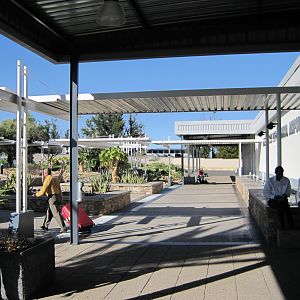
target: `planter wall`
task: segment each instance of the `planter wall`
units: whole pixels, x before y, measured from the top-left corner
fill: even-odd
[[[285,245],[289,243],[287,241],[289,238],[291,242],[288,246],[293,247],[293,242],[292,244],[294,238],[293,231],[289,230],[287,232],[279,233],[276,224],[277,212],[268,206],[267,202],[263,195],[263,187],[257,183],[252,181],[249,178],[241,176],[243,177],[237,177],[236,186],[246,204],[248,205],[249,212],[254,219],[264,237],[269,243],[274,244],[278,241],[278,237],[280,237],[284,240],[280,241]],[[294,225],[297,229],[298,235],[299,237],[300,219],[300,212],[299,208],[295,206],[291,206],[290,210],[292,214],[294,222]],[[292,233],[289,235],[290,231]]]
[[[55,263],[54,242],[52,238],[51,240],[41,241],[34,246],[22,252],[0,253],[0,267],[1,273],[0,275],[1,279],[0,281],[1,299],[32,299],[32,296],[38,291],[53,281],[55,277]]]
[[[151,182],[143,184],[137,184],[121,183],[111,184],[111,185],[110,189],[113,191],[118,190],[124,190],[129,191],[135,194],[147,195],[156,194],[160,193],[163,189],[163,184],[162,180],[157,182]]]
[[[130,191],[114,191],[103,194],[83,196],[83,200],[81,203],[82,208],[86,211],[87,214],[93,216],[97,216],[110,213],[124,208],[130,204]],[[28,198],[28,208],[36,212],[46,212],[47,208],[47,197],[42,196],[38,198],[30,196]],[[0,209],[15,210],[15,195],[8,196],[4,196],[0,197],[1,200],[7,199],[7,202],[0,205]],[[63,196],[63,203],[65,204],[69,203],[69,195],[65,195],[67,196]]]
[[[38,197],[34,197],[30,195],[28,195],[28,209],[37,212],[46,212],[48,205],[48,199],[46,196]],[[8,195],[6,196],[0,196],[0,201],[1,199],[0,205],[0,209],[5,209],[14,211],[16,208],[16,196],[14,195]],[[62,201],[66,203],[69,201],[67,198]]]
[[[88,215],[93,216],[105,215],[124,208],[130,204],[130,191],[115,191],[103,194],[90,196],[84,196],[82,202],[80,203],[82,207]]]

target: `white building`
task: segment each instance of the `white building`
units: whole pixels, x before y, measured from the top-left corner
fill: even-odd
[[[243,174],[258,174],[263,180],[266,175],[266,139],[264,130],[265,126],[265,112],[262,110],[254,120],[226,120],[204,121],[181,121],[175,123],[175,134],[184,138],[182,139],[208,139],[212,141],[215,139],[254,139],[262,143],[246,143],[241,145],[242,168]],[[281,111],[282,164],[286,176],[290,178],[293,187],[297,187],[300,176],[300,110]],[[300,55],[281,81],[279,86],[300,86]],[[277,163],[277,130],[275,125],[273,129],[269,130],[269,165],[270,174],[273,174]],[[276,111],[269,111],[269,122],[276,123]],[[282,98],[284,102],[284,94]],[[258,135],[261,132],[262,136]]]

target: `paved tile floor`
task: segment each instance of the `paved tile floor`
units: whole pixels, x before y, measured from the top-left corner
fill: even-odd
[[[57,277],[55,283],[39,293],[38,298],[45,299],[200,299],[300,299],[300,290],[298,284],[300,266],[298,251],[273,249],[260,244],[260,240],[255,228],[249,219],[247,210],[233,185],[223,177],[222,184],[215,183],[212,179],[209,184],[174,187],[160,195],[154,195],[135,201],[127,210],[114,215],[100,217],[95,220],[96,226],[91,234],[80,238],[80,245],[73,246],[63,242],[63,238],[57,239],[56,254]]]

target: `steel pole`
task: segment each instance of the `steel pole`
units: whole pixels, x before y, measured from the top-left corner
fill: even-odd
[[[195,162],[194,159],[195,161],[194,152],[195,151],[194,146],[192,146],[192,170],[194,174],[195,172]]]
[[[183,145],[181,143],[181,163],[182,173],[181,171],[182,175],[181,173],[182,177],[182,185],[184,185],[184,156],[183,158],[184,153],[183,149]],[[181,136],[181,140],[183,139]]]
[[[73,58],[72,57],[70,64],[70,122],[70,172],[71,176],[70,187],[70,196],[71,218],[71,238],[70,243],[76,246],[79,242],[78,237],[78,205],[77,201],[78,183],[78,60]]]
[[[190,147],[188,144],[187,148],[188,162],[188,177],[190,177]]]
[[[269,145],[269,134],[268,123],[269,121],[268,106],[266,103],[265,112],[265,131],[266,136],[265,140],[266,154],[266,182],[269,178]]]
[[[171,181],[172,183],[171,176],[171,160],[170,162],[171,158],[171,153],[170,146],[169,144],[168,159],[168,172],[169,170],[168,179],[168,186],[171,186]]]
[[[22,75],[21,64],[20,60],[17,60],[17,95],[19,96],[17,101],[16,124],[16,212],[19,213],[21,212],[21,171],[22,167],[21,146],[21,133],[22,115],[21,117],[22,111],[21,95]]]
[[[277,106],[276,106],[277,124],[277,166],[281,166],[282,164],[282,152],[281,133],[281,94],[277,94],[276,97]]]
[[[23,120],[23,154],[23,172],[22,176],[23,182],[23,187],[22,191],[23,197],[23,212],[26,212],[28,207],[27,202],[27,161],[28,153],[27,132],[28,112],[27,104],[28,92],[28,71],[26,66],[24,66],[24,99]]]
[[[243,175],[242,174],[242,145],[243,144],[239,143],[239,176]]]

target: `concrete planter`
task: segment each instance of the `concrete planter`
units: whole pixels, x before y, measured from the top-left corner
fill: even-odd
[[[155,182],[151,182],[140,184],[121,183],[117,183],[111,184],[110,188],[112,191],[121,190],[125,191],[123,190],[129,191],[134,194],[147,195],[156,194],[160,193],[163,189],[163,183],[162,181],[159,181]]]
[[[83,200],[80,204],[87,214],[91,216],[97,216],[106,215],[122,209],[130,204],[130,191],[114,191],[109,193],[87,196],[83,196]]]
[[[36,241],[34,246],[22,252],[0,253],[0,268],[1,272],[0,277],[0,283],[1,299],[32,299],[32,296],[39,290],[47,285],[55,279],[55,263],[54,242],[52,238],[51,240],[41,241]]]

